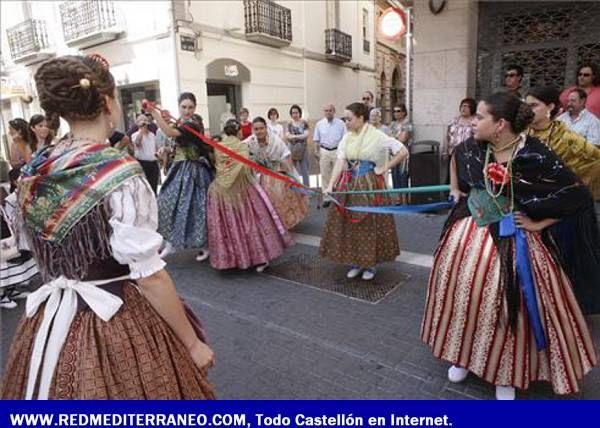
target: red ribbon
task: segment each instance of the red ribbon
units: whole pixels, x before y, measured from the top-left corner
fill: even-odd
[[[303,188],[314,191],[290,177],[267,168],[241,155],[222,145],[216,141],[208,138],[196,130],[182,123],[180,127],[191,133],[208,145],[224,153],[234,159],[264,174],[285,182],[294,187]],[[156,104],[147,100],[142,100],[142,108],[147,111],[148,109],[153,108],[159,110],[163,114],[175,120],[168,112],[157,107]]]

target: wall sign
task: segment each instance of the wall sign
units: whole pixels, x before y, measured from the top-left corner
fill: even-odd
[[[196,52],[196,37],[192,36],[182,35],[180,35],[180,47],[182,51]]]
[[[224,65],[224,72],[225,76],[230,77],[236,77],[239,75],[239,71],[237,65],[233,64],[229,65],[225,64],[227,65]]]

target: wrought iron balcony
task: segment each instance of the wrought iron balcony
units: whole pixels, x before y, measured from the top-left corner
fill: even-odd
[[[66,44],[70,47],[86,48],[116,39],[123,32],[119,26],[113,1],[105,0],[82,0],[80,1],[66,1],[60,4],[60,11],[64,37]]]
[[[277,47],[287,46],[292,42],[291,10],[280,5],[270,0],[244,0],[245,32],[247,40]]]
[[[36,19],[29,19],[7,29],[7,36],[11,57],[14,63],[26,64],[31,64],[42,61],[52,56],[45,21]]]
[[[328,59],[344,62],[350,61],[352,58],[352,36],[336,29],[325,29],[325,43],[326,41],[325,53]]]

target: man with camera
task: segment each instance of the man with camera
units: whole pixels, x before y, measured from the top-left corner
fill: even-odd
[[[160,174],[156,155],[158,147],[155,134],[149,130],[150,121],[146,115],[140,114],[136,120],[136,124],[139,130],[132,135],[133,146],[134,150],[134,157],[138,160],[142,167],[149,183],[154,192],[156,193]]]

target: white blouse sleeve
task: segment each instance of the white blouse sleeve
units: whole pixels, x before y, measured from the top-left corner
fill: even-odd
[[[5,214],[5,221],[10,224],[15,235],[18,250],[30,250],[27,238],[26,231],[22,216],[19,215],[17,196],[16,192],[14,192],[5,197],[5,204],[3,210]]]
[[[406,149],[403,143],[393,138],[387,138],[384,143],[386,148],[388,148],[390,152],[394,155],[398,154],[401,150]]]
[[[346,160],[345,150],[346,140],[345,134],[344,136],[338,145],[337,150],[337,159],[340,160]]]
[[[147,277],[163,269],[166,264],[159,256],[158,252],[163,240],[162,236],[157,233],[158,219],[158,212],[156,200],[154,194],[146,180],[138,176],[128,180],[109,195],[108,199],[111,215],[109,222],[112,228],[112,234],[110,242],[114,257],[119,263],[129,265],[132,280]]]

